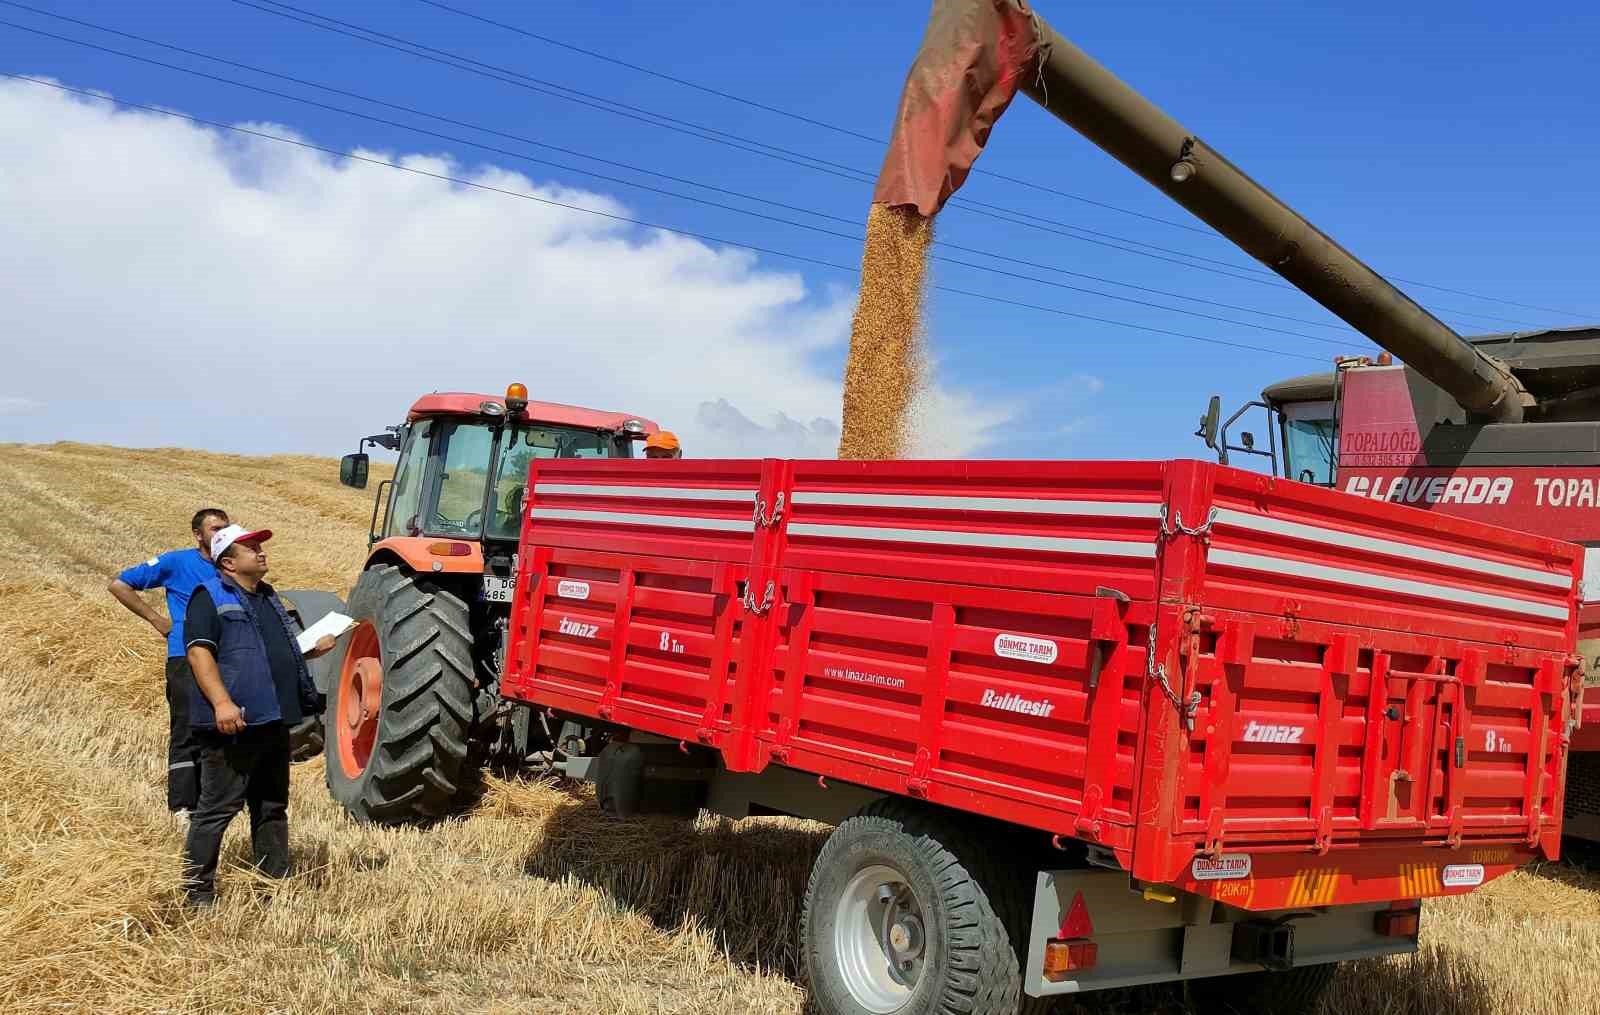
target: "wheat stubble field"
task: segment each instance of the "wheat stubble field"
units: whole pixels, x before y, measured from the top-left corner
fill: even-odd
[[[180,833],[164,814],[162,643],[103,591],[115,569],[187,541],[186,519],[201,503],[222,505],[243,523],[277,530],[269,552],[277,585],[347,590],[361,563],[371,494],[340,488],[334,461],[303,457],[246,458],[172,449],[145,451],[64,445],[0,447],[0,1012],[799,1012],[805,1004],[793,943],[801,890],[824,830],[785,820],[611,823],[581,790],[487,776],[481,798],[458,817],[426,830],[361,828],[347,821],[325,795],[320,760],[295,767],[290,839],[298,873],[285,884],[257,883],[243,869],[247,844],[239,821],[225,851],[222,906],[198,919],[182,910],[176,890]],[[1421,956],[1347,968],[1329,1011],[1338,1015],[1422,1012],[1443,1015],[1565,1015],[1600,1011],[1600,877],[1556,865],[1514,875],[1468,898],[1429,907]],[[1064,1011],[1180,1012],[1181,1000],[1168,993],[1142,993]]]

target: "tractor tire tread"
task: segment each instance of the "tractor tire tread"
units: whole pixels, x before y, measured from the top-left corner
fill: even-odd
[[[467,605],[454,595],[440,590],[426,590],[396,567],[384,565],[366,571],[351,597],[352,613],[375,624],[385,658],[381,717],[372,754],[345,806],[358,818],[386,824],[437,817],[449,809],[463,780],[474,697],[472,647]]]

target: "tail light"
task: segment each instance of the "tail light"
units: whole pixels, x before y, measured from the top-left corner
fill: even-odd
[[[1043,972],[1046,979],[1053,981],[1068,979],[1070,974],[1094,968],[1098,957],[1098,945],[1092,940],[1067,941],[1053,938],[1046,944],[1044,957]]]
[[[1059,930],[1059,936],[1046,942],[1042,974],[1052,982],[1068,979],[1070,974],[1093,968],[1098,960],[1098,945],[1092,940],[1094,929],[1082,892],[1075,893]]]

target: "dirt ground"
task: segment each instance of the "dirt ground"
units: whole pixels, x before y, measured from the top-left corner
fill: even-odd
[[[172,449],[136,451],[66,444],[0,448],[0,864],[0,1012],[799,1012],[804,1006],[793,938],[805,876],[827,829],[790,820],[611,823],[586,794],[547,784],[487,777],[480,800],[463,814],[429,829],[379,829],[351,824],[326,796],[320,759],[294,769],[290,841],[297,873],[286,883],[263,883],[246,872],[242,821],[226,843],[222,906],[198,918],[182,909],[177,891],[180,832],[164,812],[163,643],[106,595],[105,584],[119,568],[188,541],[187,516],[203,503],[224,506],[241,522],[277,530],[269,548],[275,584],[347,591],[361,563],[372,494],[342,489],[332,460],[297,457],[244,458]],[[1329,1015],[1570,1015],[1600,1011],[1600,879],[1572,865],[1553,865],[1512,875],[1468,897],[1427,907],[1423,950],[1416,958],[1351,965],[1341,972]],[[1149,991],[1065,1009],[1111,1013],[1182,1011],[1179,997]]]

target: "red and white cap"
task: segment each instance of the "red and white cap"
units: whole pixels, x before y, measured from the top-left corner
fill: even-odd
[[[211,540],[210,549],[212,560],[219,560],[224,552],[235,542],[264,542],[272,537],[272,530],[249,530],[237,524],[230,524],[214,534]]]

